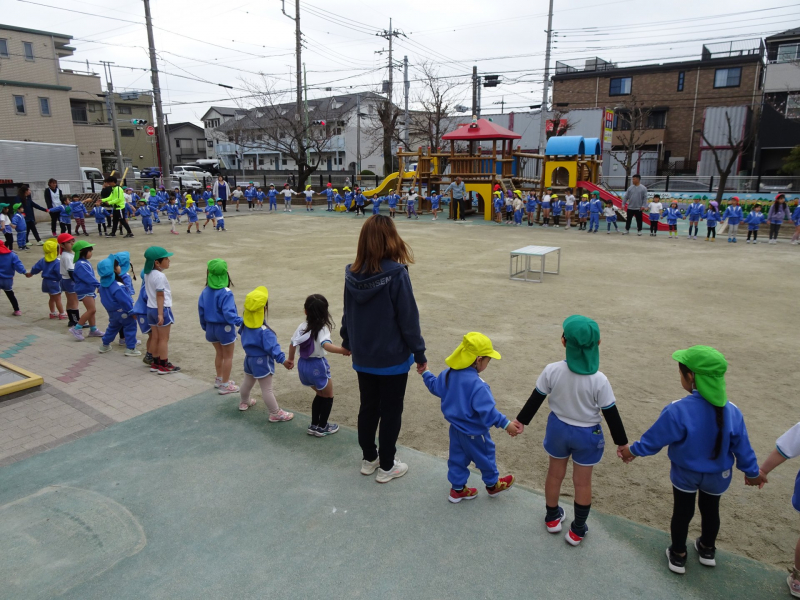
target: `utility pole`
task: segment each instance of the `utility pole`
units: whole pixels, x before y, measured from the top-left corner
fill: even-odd
[[[306,146],[306,163],[310,165],[310,151],[308,147],[307,140],[307,135],[309,131],[309,117],[308,112],[307,89],[307,82],[305,65],[303,62],[303,77],[304,99],[304,122],[305,126],[304,130],[306,135],[304,135],[304,142]]]
[[[405,124],[404,141],[407,152],[408,150],[410,138],[409,133],[410,126],[409,119],[409,98],[410,82],[408,76],[408,60],[407,56],[404,56],[404,90],[405,94],[404,107],[404,118]]]
[[[477,65],[473,66],[472,75],[472,115],[477,117],[478,111],[478,86]]]
[[[150,9],[150,0],[143,0],[145,12],[151,70],[151,80],[153,91],[153,95],[156,111],[157,129],[159,152],[159,160],[161,168],[162,179],[166,180],[169,175],[170,170],[169,165],[169,148],[167,140],[158,71],[151,14]]]
[[[393,100],[393,73],[395,66],[393,59],[393,38],[400,37],[403,33],[393,29],[391,17],[389,29],[376,34],[376,36],[382,37],[388,40],[389,47],[388,50],[388,66],[389,70],[388,77],[388,85],[385,117],[381,119],[381,124],[383,132],[383,138],[382,145],[384,153],[384,174],[388,174],[391,170],[393,163],[391,146],[394,133],[393,129],[396,124]],[[384,51],[378,51],[379,54]]]
[[[107,90],[106,99],[106,104],[109,112],[113,130],[114,137],[115,151],[117,163],[117,172],[121,178],[124,173],[123,156],[122,158],[119,130],[117,122],[115,104],[113,96],[113,82],[110,71],[112,62],[100,61],[103,64]]]
[[[300,120],[303,110],[303,68],[301,56],[302,44],[302,35],[300,27],[300,0],[295,0],[295,15],[293,18],[285,12],[285,0],[282,0],[282,13],[289,18],[295,21],[296,51],[296,107],[295,120]],[[308,164],[308,157],[306,151],[306,167]],[[305,144],[305,131],[304,133],[304,146]]]
[[[546,147],[546,118],[548,102],[549,81],[550,77],[549,73],[552,33],[553,5],[554,0],[549,0],[548,26],[547,28],[545,62],[542,102],[541,109],[539,144],[540,153],[543,155]]]
[[[495,105],[500,104],[501,106],[501,114],[504,114],[504,104],[505,104],[504,100],[504,96],[502,96],[501,99],[501,101],[491,103]]]
[[[356,176],[360,176],[361,170],[361,146],[360,142],[361,132],[361,123],[360,100],[360,94],[357,94],[357,109],[356,113],[357,119],[357,134],[356,165],[356,169],[357,173]]]

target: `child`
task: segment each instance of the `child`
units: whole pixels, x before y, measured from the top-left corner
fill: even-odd
[[[395,217],[395,213],[397,206],[398,199],[396,195],[392,193],[388,196],[389,215],[393,220]],[[337,201],[337,207],[338,205],[338,199]],[[339,198],[339,196],[336,197]]]
[[[96,278],[94,270],[90,262],[94,245],[84,240],[74,243],[73,250],[78,257],[73,266],[72,277],[74,284],[74,290],[78,302],[83,302],[86,311],[79,318],[77,322],[69,331],[78,341],[85,341],[83,330],[87,325],[90,329],[88,337],[103,337],[104,332],[99,330],[96,325],[96,294],[100,283]]]
[[[13,315],[18,316],[22,315],[20,308],[13,289],[13,280],[15,273],[26,274],[26,270],[16,253],[10,249],[2,242],[0,242],[0,287],[5,293],[12,307]]]
[[[348,212],[352,209],[353,199],[353,194],[348,186],[346,186],[342,189],[345,193],[344,200],[345,198],[345,207]]]
[[[224,216],[219,204],[215,204],[212,206],[215,219],[215,229],[217,232],[222,231],[226,231],[225,227]]]
[[[660,195],[655,194],[652,201],[648,202],[648,209],[650,224],[650,236],[657,237],[659,220],[663,211],[663,205],[660,200]],[[671,229],[670,231],[670,237],[671,235]]]
[[[441,195],[436,193],[437,192],[432,192],[430,200],[431,202],[431,209],[433,216],[432,221],[436,221],[438,218],[438,212],[440,209]]]
[[[709,241],[709,237],[713,243],[716,237],[716,226],[720,219],[720,214],[718,210],[718,203],[715,201],[710,201],[708,209],[703,217],[707,223],[707,234],[706,241]]]
[[[569,229],[571,226],[571,216],[574,209],[575,201],[575,197],[573,194],[573,188],[568,188],[567,193],[564,200],[563,208],[565,215],[566,224],[565,229]]]
[[[201,233],[199,226],[199,221],[195,204],[193,201],[187,201],[186,207],[179,212],[179,214],[188,216],[188,221],[187,234],[191,232],[191,228],[194,223],[197,234]],[[206,203],[214,203],[213,199],[208,199]],[[208,210],[208,205],[205,209]],[[206,222],[208,224],[208,218]]]
[[[287,360],[277,340],[276,334],[266,323],[268,311],[268,291],[266,287],[261,286],[247,294],[244,305],[243,323],[239,331],[243,348],[245,352],[244,369],[244,379],[241,386],[239,410],[246,410],[256,403],[250,397],[251,391],[257,380],[261,389],[263,400],[269,411],[269,422],[285,422],[293,419],[293,413],[281,410],[273,393],[272,381],[275,370],[274,363],[283,364],[288,371],[294,366]]]
[[[307,212],[314,210],[312,204],[313,200],[313,196],[316,192],[311,189],[312,185],[307,185],[303,193],[304,193],[306,201],[306,208]]]
[[[552,213],[554,227],[558,228],[560,225],[560,218],[562,207],[562,201],[555,193],[551,197],[551,215]],[[598,218],[599,220],[599,213]]]
[[[246,189],[244,193],[248,206],[248,211],[253,211],[253,206],[256,200],[257,191],[252,181],[250,182]]]
[[[678,237],[677,226],[677,221],[682,217],[676,201],[673,201],[668,208],[664,210],[663,215],[666,218],[669,230],[669,237]]]
[[[552,188],[548,187],[545,193],[542,198],[541,202],[542,218],[542,224],[541,226],[546,228],[549,227],[549,223],[551,207],[552,197]]]
[[[66,311],[68,318],[68,327],[71,328],[77,324],[80,316],[79,311],[79,305],[73,279],[74,263],[74,257],[73,248],[75,241],[74,237],[68,233],[62,233],[56,239],[59,246],[60,259],[61,291],[65,293],[67,301],[66,306]]]
[[[537,205],[538,204],[536,196],[534,193],[530,192],[528,195],[526,205],[527,218],[528,226],[531,227],[533,226],[534,217]]]
[[[61,295],[61,280],[60,261],[58,257],[58,243],[55,238],[50,238],[44,242],[43,249],[44,253],[44,257],[35,263],[31,270],[27,275],[28,278],[39,273],[42,273],[42,292],[48,294],[48,300],[50,312],[49,319],[66,319],[68,315],[64,312]]]
[[[208,185],[207,185],[205,190],[202,195],[202,199],[206,204],[209,199],[213,197],[212,191],[212,186]],[[200,204],[196,202],[197,206]]]
[[[690,394],[666,406],[655,423],[632,446],[621,448],[621,458],[628,463],[635,458],[654,455],[667,445],[671,464],[670,479],[673,485],[674,506],[671,527],[671,545],[666,551],[669,569],[678,574],[684,574],[687,555],[686,541],[690,522],[694,514],[696,498],[701,515],[701,536],[693,543],[701,564],[715,567],[715,543],[720,526],[719,509],[720,496],[730,487],[732,469],[735,458],[737,468],[744,472],[747,485],[762,486],[767,480],[760,472],[756,457],[751,447],[742,414],[738,407],[728,401],[724,376],[728,366],[725,357],[717,350],[707,346],[694,346],[674,353],[671,357],[678,362],[681,385]]]
[[[277,212],[277,198],[278,192],[275,188],[274,184],[270,184],[267,194],[269,202],[269,212],[273,211]]]
[[[215,199],[212,198],[208,200],[207,205],[204,209],[204,212],[206,216],[206,220],[202,227],[205,228],[209,222],[212,222],[212,228],[216,228],[216,209],[215,205],[216,203]],[[191,229],[191,222],[190,227]]]
[[[221,259],[212,259],[207,264],[207,284],[200,294],[198,305],[200,324],[207,341],[213,344],[216,353],[215,362],[216,377],[214,385],[220,395],[225,395],[238,392],[239,388],[230,377],[237,330],[243,322],[239,316],[233,294],[228,287],[233,285],[228,273],[227,263]]]
[[[312,420],[307,431],[308,435],[323,437],[336,433],[339,429],[338,425],[328,421],[334,397],[329,365],[325,357],[327,351],[339,354],[347,355],[348,351],[330,341],[330,330],[333,326],[333,321],[328,309],[328,302],[323,295],[314,294],[307,297],[304,306],[307,320],[301,323],[292,337],[288,360],[290,369],[294,364],[296,348],[300,346],[300,356],[297,366],[301,383],[315,390],[316,394],[312,404]]]
[[[597,233],[599,226],[599,217],[604,208],[603,202],[600,200],[599,193],[594,190],[591,194],[591,199],[589,203],[589,232]]]
[[[514,209],[512,196],[510,193],[505,196],[504,202],[505,200],[506,216],[506,222],[509,226],[513,223]]]
[[[505,204],[505,202],[500,191],[493,191],[494,199],[494,209],[496,220],[498,224],[503,224],[503,215]]]
[[[359,213],[363,216],[365,216],[364,203],[365,205],[365,198],[363,194],[359,188],[356,188],[355,196],[356,208],[356,217]]]
[[[800,204],[798,204],[795,209],[791,216],[792,221],[795,225],[796,229],[792,237],[791,244],[796,246],[799,242],[797,241],[800,240]]]
[[[141,199],[135,214],[141,217],[142,226],[145,234],[152,234],[153,224],[153,214],[148,206]],[[174,197],[169,200],[174,203]]]
[[[130,274],[134,272],[130,262],[130,253],[126,251],[122,251],[109,256],[115,260],[115,272],[118,276],[118,280],[124,285],[133,302],[136,295],[135,289]],[[119,345],[124,346],[126,345],[124,328],[119,331]],[[138,346],[141,342],[137,339],[134,345]],[[136,275],[133,273],[133,279],[136,279]],[[131,317],[136,321],[135,315]]]
[[[612,223],[617,233],[618,231],[616,211],[611,200],[607,200],[605,203],[604,214],[607,225],[607,234],[611,235],[610,234],[610,230]]]
[[[586,230],[587,219],[589,210],[589,198],[588,194],[582,194],[581,200],[578,204],[579,220],[579,230]]]
[[[146,348],[146,352],[143,358],[143,363],[149,366],[153,364],[153,346],[152,329],[148,321],[147,294],[143,275],[139,295],[133,306],[132,313],[134,319],[138,322],[139,328],[143,335],[147,335]]]
[[[231,197],[232,202],[235,203],[237,213],[239,210],[239,206],[241,198],[245,196],[244,192],[241,190],[241,186],[236,186],[236,189],[232,192]],[[218,198],[217,201],[221,203],[221,199]]]
[[[514,222],[516,226],[522,226],[522,220],[525,204],[522,200],[520,190],[515,190],[514,193],[515,197],[513,201],[514,215]]]
[[[515,421],[519,434],[530,423],[546,397],[551,410],[547,423],[543,447],[550,457],[545,489],[546,510],[545,525],[548,532],[559,533],[566,516],[559,504],[561,487],[571,455],[573,461],[574,505],[574,519],[564,539],[572,546],[579,545],[588,532],[587,520],[591,506],[591,483],[593,466],[601,461],[605,446],[601,423],[601,414],[605,418],[615,444],[620,448],[626,446],[628,442],[612,388],[607,378],[599,369],[600,332],[596,321],[583,316],[573,315],[564,320],[561,342],[566,349],[566,360],[548,364],[537,379],[535,388]]]
[[[492,498],[511,488],[515,479],[512,474],[500,478],[496,463],[495,445],[490,436],[490,429],[494,427],[505,429],[513,438],[518,432],[517,425],[498,411],[490,387],[480,376],[493,358],[500,360],[501,356],[493,347],[490,339],[477,331],[464,335],[462,342],[445,361],[448,367],[436,377],[426,368],[422,375],[425,385],[432,394],[441,399],[441,409],[445,419],[450,423],[449,432],[448,480],[452,486],[447,499],[452,503],[474,499],[478,494],[477,488],[466,487],[470,474],[468,467],[473,462],[480,471],[488,494]]]
[[[263,211],[263,203],[266,196],[261,187],[258,187],[255,197],[257,204],[256,209]]]
[[[409,192],[406,198],[407,206],[407,218],[410,220],[413,214],[418,221],[419,217],[416,211],[415,207],[417,199],[417,194],[412,188]]]
[[[123,332],[126,346],[125,356],[140,356],[141,352],[136,349],[136,320],[133,314],[134,304],[130,292],[122,277],[122,266],[113,254],[98,263],[98,274],[100,278],[100,299],[109,316],[109,323],[102,339],[102,346],[98,349],[99,354],[111,351],[111,344],[119,332]]]
[[[167,216],[171,225],[171,234],[180,235],[175,226],[180,223],[180,216],[182,209],[175,198],[170,198],[170,201],[166,208]],[[187,206],[192,205],[196,202],[191,197],[186,200]],[[191,226],[191,221],[189,225]]]
[[[147,299],[147,310],[148,324],[151,329],[152,342],[151,343],[153,360],[150,366],[150,372],[162,375],[180,372],[180,367],[172,365],[168,359],[168,347],[171,325],[175,322],[172,310],[172,297],[169,283],[164,273],[170,266],[170,258],[173,254],[161,247],[151,246],[144,252],[145,262],[143,274],[145,288]]]
[[[293,195],[298,193],[291,189],[288,183],[285,183],[282,192],[284,196],[284,212],[291,212],[291,201]]]
[[[335,189],[332,188],[332,184],[329,182],[327,185],[325,192],[327,200],[327,207],[326,212],[333,212],[333,206],[335,194],[337,193]]]
[[[378,197],[373,197],[372,202],[372,214],[375,215],[380,213],[380,205],[384,199],[383,196],[376,196]]]
[[[14,214],[11,221],[11,228],[16,231],[17,237],[18,250],[28,250],[27,245],[27,225],[24,213],[24,209],[21,203],[18,203],[13,206]]]
[[[85,217],[87,213],[85,206],[80,200],[80,196],[73,194],[69,206],[71,210],[71,214],[74,219],[76,224],[75,229],[75,235],[78,235],[80,229],[83,229],[84,235],[89,236],[85,226]]]
[[[9,212],[10,205],[6,203],[0,203],[0,229],[3,233],[5,238],[5,245],[9,250],[13,250],[13,232],[11,224],[12,222]]]
[[[748,232],[746,241],[747,245],[751,243],[751,234],[753,238],[753,244],[757,244],[757,238],[760,226],[760,224],[766,222],[766,216],[761,211],[761,204],[756,204],[753,209],[744,220],[748,225]]]
[[[688,239],[697,239],[698,225],[701,218],[702,218],[705,211],[705,207],[702,202],[701,196],[697,195],[693,197],[693,202],[687,207],[684,219],[688,218],[689,222],[689,230]]]
[[[778,234],[783,221],[790,217],[790,212],[786,203],[784,194],[778,194],[769,210],[767,217],[770,223],[769,238],[768,244],[777,244]]]
[[[98,230],[98,235],[104,235],[108,233],[107,224],[107,219],[110,215],[109,211],[103,207],[100,199],[97,199],[91,213],[95,220]],[[71,229],[67,223],[66,232],[71,233]],[[58,219],[61,220],[61,214]]]
[[[728,231],[728,243],[737,243],[736,237],[739,225],[739,224],[743,219],[743,213],[742,209],[739,205],[739,197],[734,196],[730,199],[732,204],[726,208],[722,216],[722,220],[727,219]]]

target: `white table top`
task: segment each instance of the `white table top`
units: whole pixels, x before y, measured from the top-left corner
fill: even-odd
[[[512,251],[511,254],[514,255],[534,255],[538,256],[553,252],[560,250],[560,247],[555,247],[539,246],[531,245]]]

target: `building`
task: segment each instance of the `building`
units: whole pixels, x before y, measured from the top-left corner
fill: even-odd
[[[157,150],[156,135],[147,135],[147,126],[154,125],[153,106],[153,98],[151,94],[138,92],[118,93],[114,92],[114,99],[120,136],[120,145],[124,161],[134,167],[140,169],[153,166],[158,166],[159,162]],[[144,123],[133,123],[133,121],[144,121]]]
[[[204,132],[207,142],[207,159],[218,159],[217,150],[217,143],[228,143],[228,136],[219,128],[224,124],[231,120],[244,116],[247,111],[243,109],[217,106],[212,106],[206,112],[201,119],[204,126]]]
[[[760,125],[757,163],[761,175],[778,175],[783,165],[783,160],[794,147],[800,145],[800,27],[765,38],[768,65],[767,66],[764,85],[764,100]]]
[[[61,69],[61,79],[71,88],[68,94],[71,118],[70,126],[74,129],[75,141],[81,154],[81,166],[91,166],[106,172],[116,169],[116,157],[113,132],[109,119],[105,95],[102,89],[100,76],[93,73]]]
[[[614,109],[612,143],[611,151],[630,146],[631,130],[636,134],[638,151],[656,153],[659,172],[694,172],[700,148],[703,115],[708,107],[733,106],[748,106],[753,112],[761,103],[764,45],[760,39],[704,45],[699,59],[695,60],[623,67],[598,58],[587,60],[580,68],[557,61],[553,84],[552,104],[567,110],[590,108]]]
[[[209,144],[204,129],[194,123],[186,122],[167,124],[167,136],[169,147],[169,155],[172,166],[190,164],[198,160],[207,158],[207,148]]]

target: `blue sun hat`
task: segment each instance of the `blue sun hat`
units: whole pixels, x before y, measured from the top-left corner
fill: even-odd
[[[99,262],[97,266],[97,271],[100,278],[100,283],[101,287],[108,288],[115,281],[114,260],[111,256]]]

